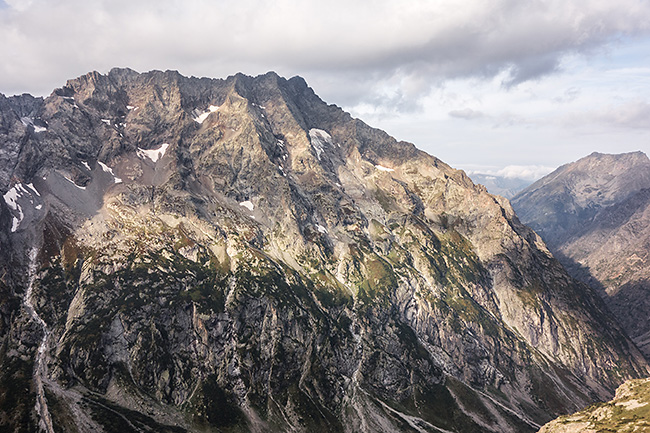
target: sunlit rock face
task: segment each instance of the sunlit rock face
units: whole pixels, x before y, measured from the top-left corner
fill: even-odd
[[[69,82],[44,100],[0,99],[0,192],[6,200],[0,201],[0,339],[0,424],[9,431],[35,430],[39,424],[66,431],[366,431],[531,432],[555,416],[608,397],[624,379],[648,374],[648,365],[589,288],[571,279],[532,230],[520,224],[508,202],[473,184],[465,174],[321,101],[300,77],[287,80],[272,73],[254,78],[238,75],[222,80],[186,78],[175,72],[138,73],[117,68],[106,75],[92,73]],[[29,314],[29,304],[42,323]]]

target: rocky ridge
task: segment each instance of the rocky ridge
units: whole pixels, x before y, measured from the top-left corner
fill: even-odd
[[[646,355],[650,355],[650,328],[648,292],[650,288],[650,271],[647,265],[650,253],[650,161],[646,155],[640,152],[611,155],[595,153],[576,162],[564,166],[539,181],[513,199],[512,204],[523,221],[535,229],[545,240],[554,254],[565,266],[571,275],[597,288],[611,310]]]
[[[6,431],[59,431],[477,431],[511,432],[532,431],[553,417],[606,397],[625,379],[649,374],[647,363],[590,289],[570,278],[534,232],[519,222],[507,201],[491,195],[463,173],[321,101],[300,77],[286,80],[272,73],[253,78],[239,74],[224,80],[187,78],[173,71],[141,73],[118,68],[105,75],[94,72],[70,81],[45,99],[0,96],[0,289],[0,424]]]
[[[593,433],[605,431],[626,432],[650,432],[650,379],[646,378],[626,382],[618,388],[614,399],[606,403],[595,404],[575,414],[561,417],[544,426],[539,433]]]

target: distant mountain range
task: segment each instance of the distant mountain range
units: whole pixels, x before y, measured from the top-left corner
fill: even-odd
[[[627,331],[646,354],[650,355],[650,160],[642,152],[614,155],[594,153],[573,163],[562,166],[516,195],[511,201],[521,221],[531,226],[541,235],[551,250],[573,276],[599,289],[603,298]]]
[[[502,196],[509,199],[513,197],[528,186],[534,182],[532,180],[487,174],[476,173],[472,173],[468,175],[475,183],[484,185],[487,189],[489,193]]]

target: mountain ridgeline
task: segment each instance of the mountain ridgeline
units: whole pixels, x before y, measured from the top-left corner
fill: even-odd
[[[591,289],[571,278],[532,230],[520,224],[508,202],[491,195],[463,174],[408,143],[400,142],[320,100],[301,78],[284,79],[272,73],[253,78],[239,74],[223,80],[188,78],[171,71],[142,73],[116,68],[105,75],[94,72],[70,81],[47,98],[0,96],[0,286],[0,426],[3,431],[134,432],[274,431],[335,432],[532,432],[554,417],[608,397],[624,379],[649,375],[647,363]]]

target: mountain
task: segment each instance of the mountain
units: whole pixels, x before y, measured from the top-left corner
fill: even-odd
[[[514,198],[512,204],[522,221],[534,228],[544,239],[551,249],[573,276],[599,289],[601,294],[622,325],[646,354],[650,356],[650,271],[646,265],[650,251],[650,161],[646,155],[640,152],[612,155],[594,153],[574,163],[565,165],[529,187]]]
[[[615,397],[612,401],[593,405],[575,414],[561,417],[544,426],[539,433],[544,433],[615,432],[646,432],[650,430],[650,405],[650,379],[639,379],[626,382],[617,389]]]
[[[615,205],[644,188],[650,187],[650,161],[644,153],[640,152],[613,155],[594,152],[590,155],[575,162],[564,165],[536,182],[512,198],[512,204],[521,220],[536,230],[550,247],[554,248],[562,244],[567,237],[572,237],[577,230],[583,227],[584,223],[593,219],[602,209]]]
[[[489,193],[502,196],[509,199],[513,197],[532,183],[532,181],[525,179],[500,176],[477,173],[473,173],[469,176],[475,183],[484,185]]]
[[[287,80],[271,73],[253,78],[239,74],[226,79],[186,78],[174,71],[141,73],[117,68],[104,75],[94,72],[70,81],[46,98],[0,97],[0,316],[0,425],[4,431],[116,431],[201,432],[205,431],[454,432],[535,432],[545,421],[611,395],[622,380],[650,375],[647,363],[592,290],[570,277],[533,231],[519,222],[507,200],[490,195],[461,172],[323,102],[299,76]]]

